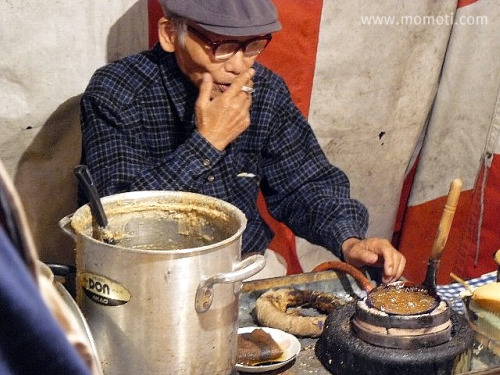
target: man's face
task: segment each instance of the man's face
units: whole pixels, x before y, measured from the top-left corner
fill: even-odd
[[[258,56],[246,56],[241,49],[227,60],[222,61],[218,61],[214,58],[212,50],[207,44],[198,34],[202,33],[204,37],[212,41],[229,40],[235,40],[243,42],[252,38],[246,36],[242,37],[224,36],[212,33],[197,27],[194,33],[189,27],[187,33],[185,40],[184,46],[181,46],[177,38],[175,51],[174,52],[179,66],[183,73],[199,88],[201,82],[203,73],[207,72],[212,75],[214,83],[212,97],[215,97],[226,90],[233,81],[243,72],[250,69]]]

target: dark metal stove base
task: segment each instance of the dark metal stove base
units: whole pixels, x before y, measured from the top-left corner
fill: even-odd
[[[451,318],[453,327],[452,332],[452,339],[448,342],[434,347],[410,350],[386,348],[378,347],[365,342],[356,336],[351,327],[351,318],[356,311],[353,303],[340,308],[329,315],[326,321],[322,335],[317,342],[315,350],[318,358],[326,369],[335,375],[392,375],[396,374],[413,375],[445,375],[452,374],[462,366],[466,371],[470,361],[472,344],[474,339],[473,332],[464,317],[453,311]]]

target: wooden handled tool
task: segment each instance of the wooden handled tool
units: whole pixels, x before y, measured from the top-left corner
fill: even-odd
[[[452,181],[449,191],[447,199],[439,225],[431,253],[431,255],[428,266],[427,271],[423,285],[431,291],[436,291],[436,281],[437,273],[442,252],[446,244],[453,220],[461,190],[462,182],[459,178]]]
[[[452,181],[445,206],[442,215],[431,253],[431,259],[440,259],[443,250],[446,244],[458,202],[461,191],[462,183],[461,179],[456,179]]]

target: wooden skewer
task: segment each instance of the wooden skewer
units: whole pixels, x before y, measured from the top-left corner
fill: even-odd
[[[474,289],[465,281],[452,272],[451,271],[450,275],[453,279],[463,285],[469,292],[474,293]]]

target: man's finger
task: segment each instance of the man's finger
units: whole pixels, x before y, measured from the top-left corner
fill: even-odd
[[[212,77],[210,73],[204,73],[202,77],[202,80],[199,89],[199,95],[197,101],[197,105],[203,107],[204,107],[208,104],[210,100],[213,87],[213,81]]]
[[[239,92],[243,90],[241,89],[245,86],[251,87],[251,85],[249,84],[255,73],[255,70],[252,68],[250,68],[235,79],[228,90],[229,92],[233,92],[233,94],[237,94]]]
[[[389,249],[383,251],[384,255],[384,282],[390,282],[395,281],[400,278],[404,270],[405,265],[406,261],[404,257],[398,252],[392,251]]]

